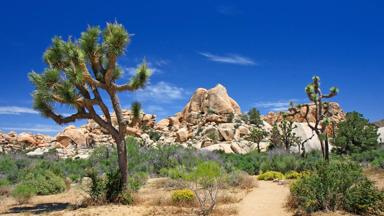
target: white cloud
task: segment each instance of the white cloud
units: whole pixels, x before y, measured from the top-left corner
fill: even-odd
[[[150,105],[144,108],[145,113],[152,113],[162,117],[167,116],[169,114],[164,107],[157,105]]]
[[[152,73],[152,75],[155,74],[159,74],[163,73],[161,67],[167,65],[168,63],[168,61],[161,59],[159,60],[157,60],[152,63],[153,62],[147,62],[148,66]],[[124,72],[129,75],[132,76],[136,74],[136,70],[138,69],[141,64],[142,63],[138,64],[137,63],[136,67],[123,67]]]
[[[29,114],[37,114],[39,113],[31,108],[26,107],[12,106],[1,106],[0,109],[0,115],[12,115]]]
[[[61,127],[48,125],[44,125],[36,124],[38,125],[33,125],[29,127],[22,126],[20,127],[1,127],[1,129],[7,131],[25,132],[29,132],[46,133],[56,133],[63,130],[65,128]]]
[[[162,81],[155,84],[151,84],[149,85],[144,89],[140,90],[136,92],[136,97],[137,97],[139,101],[152,100],[158,103],[165,103],[170,102],[175,100],[179,100],[184,98],[186,94],[186,91],[182,88]]]
[[[276,112],[287,111],[290,105],[290,102],[296,102],[299,100],[297,99],[291,99],[289,100],[268,101],[263,101],[255,103],[254,106],[258,108],[267,109],[267,110]]]
[[[219,55],[212,54],[207,52],[200,52],[199,54],[207,58],[208,60],[216,62],[232,64],[245,65],[256,65],[258,64],[251,59],[247,57],[242,56],[237,54]]]

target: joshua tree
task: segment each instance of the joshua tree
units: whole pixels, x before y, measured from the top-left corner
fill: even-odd
[[[255,127],[251,129],[250,132],[248,139],[252,142],[256,143],[257,144],[257,148],[258,152],[261,152],[260,145],[261,141],[267,136],[268,136],[268,132],[266,131],[262,128]]]
[[[323,94],[320,88],[320,79],[318,76],[314,76],[311,83],[306,86],[305,91],[307,95],[309,100],[313,103],[315,107],[314,121],[312,124],[310,121],[309,110],[309,104],[305,104],[293,106],[289,109],[292,115],[297,115],[302,107],[305,107],[305,111],[304,118],[308,125],[315,133],[319,138],[321,144],[321,148],[324,159],[329,160],[329,138],[326,130],[329,125],[332,124],[331,119],[333,112],[328,102],[325,102],[322,100],[331,98],[337,95],[339,91],[337,87],[331,87],[329,94]]]
[[[277,148],[282,148],[281,135],[278,126],[277,122],[276,121],[273,125],[272,129],[270,133],[270,139],[269,137],[270,145],[268,146],[268,150],[271,150]]]
[[[299,145],[300,147],[301,141],[300,137],[297,137],[295,132],[292,131],[296,128],[297,128],[297,126],[296,124],[295,126],[293,121],[289,121],[285,118],[283,118],[283,120],[278,127],[279,127],[280,131],[281,131],[280,135],[281,143],[283,143],[286,151],[289,152],[291,147],[294,146]]]
[[[34,109],[40,111],[43,116],[53,119],[57,124],[65,124],[81,119],[92,119],[111,134],[117,146],[119,171],[122,185],[126,186],[128,173],[127,164],[127,152],[124,139],[127,132],[127,127],[130,123],[123,116],[118,93],[126,91],[134,91],[140,88],[144,87],[151,73],[145,62],[137,69],[136,73],[127,83],[120,85],[115,82],[121,77],[122,72],[117,63],[117,58],[124,54],[126,47],[130,41],[129,35],[125,28],[120,24],[116,23],[108,23],[102,32],[99,27],[89,27],[86,31],[82,33],[80,39],[76,40],[69,39],[65,41],[59,37],[53,37],[52,44],[45,52],[44,57],[47,66],[43,73],[39,74],[35,72],[29,73],[29,77],[35,86],[35,90],[33,93],[34,105]],[[60,104],[68,107],[76,113],[69,115],[62,115],[57,113],[57,109]],[[106,102],[110,102],[117,119],[117,126],[112,124],[111,113]],[[134,116],[138,116],[138,105],[136,102],[133,106]],[[107,99],[102,98],[102,93]]]

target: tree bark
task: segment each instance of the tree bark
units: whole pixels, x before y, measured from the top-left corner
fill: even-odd
[[[114,138],[116,143],[118,156],[118,160],[119,170],[120,174],[121,182],[124,188],[127,184],[128,176],[128,168],[127,151],[126,144],[124,138],[125,137],[117,137],[115,138]]]

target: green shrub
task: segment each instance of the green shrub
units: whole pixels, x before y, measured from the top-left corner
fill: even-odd
[[[31,170],[24,178],[22,182],[34,189],[37,195],[45,195],[54,194],[62,192],[66,190],[66,185],[64,179],[56,175],[52,172],[48,170]]]
[[[302,176],[301,175],[301,174],[295,171],[290,171],[285,174],[286,179],[296,179]]]
[[[179,166],[175,168],[172,168],[168,169],[168,177],[172,179],[182,179],[186,177],[186,171],[184,167],[180,166]]]
[[[143,172],[138,172],[140,173],[135,173],[128,177],[128,185],[129,189],[135,192],[137,192],[146,182],[148,178],[148,174]]]
[[[131,191],[129,190],[126,190],[122,191],[119,195],[118,199],[118,203],[125,205],[129,205],[133,203],[134,199]]]
[[[183,189],[181,190],[175,190],[171,195],[172,202],[178,204],[184,204],[193,202],[195,198],[195,195],[193,191],[189,189]]]
[[[254,177],[251,176],[247,173],[243,171],[237,170],[236,170],[229,173],[226,178],[226,183],[230,186],[235,187],[239,187],[243,189],[248,189],[253,188],[256,184]]]
[[[0,181],[0,188],[5,186],[9,186],[10,184],[10,183],[7,179],[3,178],[1,178]]]
[[[383,196],[383,192],[379,192],[369,181],[363,174],[361,169],[356,163],[339,161],[330,161],[329,163],[321,161],[317,164],[316,168],[308,175],[304,175],[290,186],[291,196],[290,203],[291,207],[298,208],[298,211],[309,213],[317,211],[343,209],[354,213],[358,212],[364,214],[369,209],[370,212],[378,211],[379,206],[377,200]]]
[[[104,201],[105,197],[105,179],[101,177],[99,177],[95,169],[91,169],[87,170],[87,172],[88,177],[91,179],[91,183],[88,193],[93,201],[97,203],[100,203]]]
[[[375,187],[373,183],[366,179],[365,179],[353,185],[346,191],[344,206],[346,210],[355,214],[364,215],[379,215],[384,213],[384,191],[378,191]]]
[[[18,184],[12,192],[12,196],[21,204],[27,203],[35,194],[36,196],[36,190],[35,192],[34,188],[27,184],[25,184],[21,183],[23,184]]]
[[[272,171],[268,171],[264,173],[263,173],[258,176],[258,180],[264,180],[268,181],[273,180],[280,180],[284,179],[284,174],[280,173],[282,172]]]

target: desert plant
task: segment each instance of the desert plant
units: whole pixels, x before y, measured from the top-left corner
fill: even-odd
[[[346,154],[357,153],[377,149],[379,145],[378,140],[378,131],[376,126],[369,123],[369,121],[363,117],[363,115],[357,112],[351,112],[346,114],[346,119],[338,124],[335,137],[333,141],[335,152],[341,154]]]
[[[268,147],[268,150],[279,149],[283,148],[283,144],[281,140],[282,140],[281,135],[277,122],[276,121],[273,125],[272,129],[270,133],[269,141],[270,143]]]
[[[257,151],[260,152],[261,152],[260,144],[263,139],[268,136],[269,133],[264,129],[262,128],[253,127],[250,131],[250,133],[248,139],[249,140],[257,144]]]
[[[49,170],[43,170],[35,169],[28,172],[28,174],[22,179],[23,184],[27,185],[32,188],[33,188],[37,195],[45,195],[54,194],[62,192],[66,190],[66,186],[65,182],[63,178],[55,174]]]
[[[267,181],[276,180],[281,180],[285,178],[284,176],[285,175],[281,173],[276,171],[268,171],[264,173],[263,173],[258,176],[258,180],[263,180]]]
[[[21,204],[27,203],[32,197],[36,195],[34,188],[27,184],[25,184],[21,183],[23,184],[18,184],[12,192],[12,196]]]
[[[235,170],[231,172],[226,176],[226,183],[230,186],[235,187],[239,187],[243,189],[248,189],[252,188],[256,186],[256,182],[254,177],[251,176],[247,173],[243,171],[239,170]]]
[[[120,85],[115,82],[121,77],[122,72],[117,63],[117,58],[124,54],[126,47],[130,41],[129,35],[125,28],[120,24],[116,23],[108,23],[102,33],[99,27],[89,27],[86,31],[82,33],[79,40],[74,41],[70,38],[66,41],[58,37],[54,37],[51,46],[44,52],[44,59],[48,66],[43,73],[39,74],[35,72],[29,73],[29,78],[35,86],[35,90],[33,94],[34,103],[33,107],[37,110],[44,116],[52,119],[59,124],[65,124],[81,119],[92,119],[110,134],[117,145],[118,162],[122,184],[126,185],[128,176],[127,161],[127,152],[124,140],[127,130],[127,125],[136,123],[135,121],[129,122],[124,118],[119,100],[118,93],[126,91],[134,91],[143,87],[150,76],[150,72],[145,61],[137,70],[137,72],[127,84]],[[66,116],[58,114],[55,109],[59,105],[65,105],[76,111],[76,113]],[[117,125],[113,125],[109,107],[112,107],[116,115]],[[109,100],[103,100],[99,90],[103,90],[109,98]],[[137,112],[137,103],[133,103],[132,110]],[[106,106],[106,101],[111,101],[111,106]],[[97,109],[103,113],[104,117],[98,114]],[[137,113],[133,116],[139,116]]]
[[[301,177],[302,175],[299,173],[295,171],[290,171],[286,173],[285,176],[286,179],[296,179]]]
[[[317,164],[316,169],[307,175],[304,175],[291,185],[291,196],[290,203],[292,207],[296,208],[300,211],[308,213],[324,210],[334,210],[343,209],[352,212],[362,214],[366,214],[366,211],[375,212],[382,211],[382,199],[384,193],[375,188],[363,174],[361,168],[356,164],[351,162],[335,161],[330,161],[329,163],[321,162]]]
[[[212,212],[216,205],[217,197],[218,192],[223,180],[223,172],[219,164],[215,162],[211,161],[207,161],[200,164],[191,172],[184,178],[191,182],[190,187],[194,192],[199,204],[199,214],[204,215],[204,216],[208,215]]]
[[[251,108],[247,114],[248,115],[248,119],[249,123],[254,125],[255,127],[259,127],[263,126],[263,120],[262,122],[260,113],[256,108],[252,108],[252,110]]]
[[[306,110],[304,116],[303,116],[308,125],[311,129],[319,138],[320,143],[323,156],[325,160],[329,161],[329,139],[326,129],[335,122],[331,122],[331,118],[334,114],[328,102],[324,102],[324,99],[327,99],[335,97],[339,91],[337,87],[331,87],[329,94],[323,94],[323,92],[320,88],[320,79],[317,75],[312,78],[312,83],[308,84],[305,89],[308,98],[313,104],[315,106],[314,123],[310,122],[309,110],[310,112],[309,104],[305,104],[294,106],[292,105],[289,109],[290,115],[300,114],[300,109],[304,106]]]
[[[190,203],[192,203],[195,199],[195,195],[193,191],[189,189],[182,189],[180,190],[176,190],[172,192],[171,197],[173,203],[178,204],[184,205]]]

